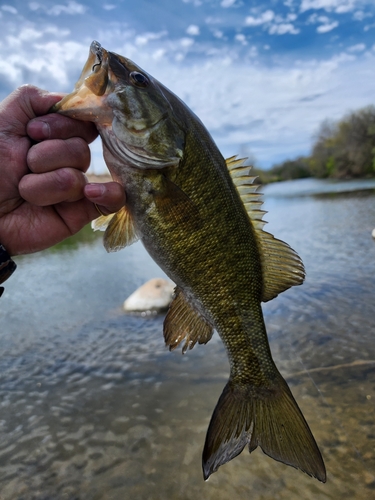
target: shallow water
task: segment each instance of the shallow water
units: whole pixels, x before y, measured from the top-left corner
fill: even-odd
[[[163,275],[139,243],[116,254],[106,254],[99,238],[89,230],[52,250],[17,259],[18,270],[7,284],[0,305],[0,500],[43,500],[204,499],[366,499],[375,496],[375,242],[370,236],[375,226],[375,196],[373,190],[330,195],[309,180],[270,186],[265,189],[267,229],[296,249],[304,261],[308,275],[304,285],[288,291],[263,306],[272,350],[277,365],[286,378],[310,425],[325,458],[329,478],[324,485],[300,472],[270,459],[258,449],[250,456],[247,450],[204,482],[201,471],[201,454],[210,417],[228,375],[228,364],[225,352],[217,335],[205,346],[198,346],[184,356],[177,352],[170,353],[164,348],[162,336],[162,317],[145,318],[126,315],[121,310],[123,300],[137,287],[149,278]]]

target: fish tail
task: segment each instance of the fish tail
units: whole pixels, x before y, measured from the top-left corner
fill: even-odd
[[[225,387],[212,416],[207,433],[202,460],[204,478],[205,480],[222,465],[234,458],[248,445],[250,453],[260,446],[265,454],[276,460],[292,466],[302,471],[324,483],[326,479],[326,471],[322,457],[314,438],[285,380],[279,374],[272,388],[258,388],[235,383],[231,378]]]

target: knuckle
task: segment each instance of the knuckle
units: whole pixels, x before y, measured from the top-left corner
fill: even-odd
[[[89,168],[91,156],[89,147],[85,140],[79,137],[75,137],[67,140],[66,141],[67,154],[72,158],[74,165],[81,166],[85,168]]]
[[[82,191],[84,183],[84,177],[81,171],[71,168],[61,168],[54,172],[56,190],[63,192],[67,195],[73,195]]]

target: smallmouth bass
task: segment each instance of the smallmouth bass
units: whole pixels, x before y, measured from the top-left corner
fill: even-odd
[[[77,119],[94,122],[102,138],[104,158],[113,178],[125,187],[126,206],[114,215],[98,218],[94,224],[96,228],[105,228],[104,245],[108,251],[118,250],[139,238],[156,262],[176,284],[175,297],[164,320],[164,339],[171,350],[184,341],[183,352],[197,344],[207,343],[216,328],[226,348],[230,364],[230,376],[211,418],[204,447],[202,465],[205,479],[248,446],[250,453],[259,446],[270,457],[299,469],[323,482],[327,479],[323,460],[313,436],[287,384],[277,369],[271,355],[260,302],[270,300],[291,286],[301,284],[304,279],[304,267],[298,255],[286,244],[265,231],[260,197],[243,161],[233,157],[225,161],[210,135],[196,115],[173,93],[127,58],[106,50],[95,40],[91,45],[88,59],[73,92],[62,99],[52,110]]]

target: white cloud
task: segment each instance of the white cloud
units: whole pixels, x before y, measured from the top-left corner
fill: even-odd
[[[186,29],[186,33],[191,36],[198,36],[200,34],[200,30],[198,26],[196,25],[191,25]]]
[[[18,40],[22,42],[32,42],[37,39],[41,38],[42,34],[40,31],[35,29],[31,27],[25,27],[20,30],[20,31],[17,36]]]
[[[320,26],[318,26],[316,31],[319,33],[326,33],[334,29],[339,26],[339,23],[337,21],[333,21],[333,22],[327,24],[323,24]]]
[[[364,11],[359,10],[354,13],[353,18],[354,19],[358,21],[363,21],[364,19],[373,17],[373,14],[369,12],[365,13]]]
[[[12,50],[18,51],[25,43],[28,44],[32,43],[36,40],[42,37],[42,33],[34,29],[35,28],[25,26],[20,29],[16,36],[12,35],[8,35],[4,37],[6,44],[6,46]],[[11,57],[17,57],[13,53]]]
[[[116,8],[116,5],[110,4],[103,4],[103,9],[109,11],[110,11]]]
[[[42,7],[39,3],[35,2],[30,2],[29,5],[30,10],[35,11],[42,8]]]
[[[143,46],[147,44],[149,40],[147,36],[145,35],[138,35],[135,39],[135,41],[136,45],[141,46]]]
[[[338,21],[332,21],[326,16],[319,16],[315,13],[308,18],[307,22],[308,24],[312,24],[323,23],[318,27],[316,31],[321,34],[326,33],[334,29],[339,25]]]
[[[163,58],[166,53],[166,50],[161,48],[154,52],[152,56],[154,60],[158,61]]]
[[[289,13],[287,16],[286,20],[289,21],[295,21],[297,19],[297,15],[293,13]]]
[[[342,13],[349,12],[355,9],[356,5],[360,1],[356,0],[302,0],[300,8],[300,12],[304,12],[311,9],[323,9],[327,11],[333,11],[337,13]]]
[[[314,13],[307,19],[307,23],[310,24],[315,24],[319,22],[322,23],[327,23],[329,22],[329,18],[326,16],[318,16],[318,14]]]
[[[0,8],[5,12],[7,12],[16,15],[18,13],[17,9],[10,5],[4,5]]]
[[[296,0],[286,0],[282,3],[284,3],[284,5],[290,8],[294,7],[294,4]]]
[[[202,5],[202,1],[200,0],[183,0],[184,3],[190,3],[194,5],[195,6],[200,6]]]
[[[151,41],[157,40],[165,36],[167,34],[166,30],[161,32],[155,33],[152,32],[144,33],[135,37],[135,44],[138,46],[144,46],[148,44]]]
[[[65,37],[71,34],[70,30],[69,29],[59,28],[56,26],[51,25],[44,28],[44,32],[45,34],[49,34],[58,37]]]
[[[292,24],[288,23],[282,23],[280,24],[276,24],[272,25],[269,29],[269,34],[273,35],[274,34],[278,35],[291,34],[297,34],[301,31],[299,29],[295,28]]]
[[[222,0],[222,1],[220,5],[224,8],[226,8],[230,7],[235,4],[236,0]]]
[[[79,14],[84,14],[87,10],[85,6],[76,2],[73,0],[64,5],[60,4],[53,5],[51,8],[47,7],[36,2],[29,3],[29,7],[31,11],[41,10],[45,11],[49,15],[54,16],[58,16],[62,14],[74,15]]]
[[[350,52],[361,52],[365,50],[366,49],[366,45],[362,43],[351,46],[347,50]]]
[[[356,1],[354,0],[346,0],[348,1],[337,5],[336,9],[335,7],[335,12],[338,13],[343,13],[350,12],[355,9],[355,5]]]
[[[258,17],[250,16],[246,17],[245,20],[245,24],[248,26],[257,26],[270,22],[274,19],[275,15],[273,11],[271,10],[267,10]]]
[[[185,37],[187,38],[182,38],[180,41],[181,46],[185,48],[187,48],[193,45],[194,44],[194,40],[191,38],[189,38]]]
[[[270,10],[267,10],[257,17],[249,16],[245,18],[245,25],[252,27],[260,26],[264,25],[264,26],[268,27],[269,34],[274,35],[297,34],[301,31],[289,22],[297,19],[297,16],[293,13],[288,14],[285,19],[279,15],[275,15],[274,11]]]
[[[79,14],[84,14],[86,10],[85,6],[74,1],[69,1],[67,5],[54,5],[47,13],[54,16],[57,16],[63,13],[72,15]]]
[[[15,87],[24,83],[30,83],[54,90],[62,90],[69,82],[68,73],[77,66],[77,74],[87,55],[87,47],[77,42],[63,40],[70,32],[66,29],[61,29],[52,25],[37,27],[29,22],[24,24],[7,24],[8,33],[3,36],[1,47],[1,58],[0,73],[5,80]]]
[[[251,46],[253,47],[249,48],[248,53],[247,51],[248,56],[252,57],[253,58],[257,57],[259,53],[257,47],[255,46]]]
[[[235,40],[243,44],[243,45],[247,45],[247,41],[245,35],[241,34],[237,34],[235,37]]]

